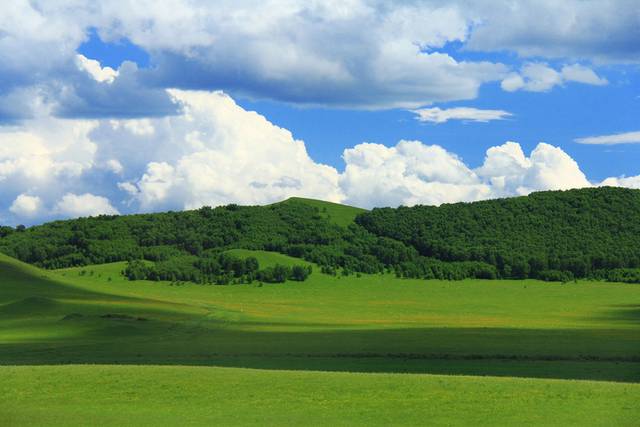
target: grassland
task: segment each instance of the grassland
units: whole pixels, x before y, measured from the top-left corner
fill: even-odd
[[[388,275],[333,277],[315,271],[306,282],[265,285],[209,286],[183,283],[131,282],[121,277],[122,263],[45,272],[0,255],[0,363],[7,366],[0,368],[0,415],[11,425],[71,425],[78,424],[135,425],[182,424],[362,424],[448,424],[455,423],[480,424],[631,425],[640,417],[637,401],[640,397],[640,285],[578,282],[565,285],[532,281],[471,281],[452,282],[399,280]],[[258,257],[261,264],[301,262],[278,254],[236,250],[236,255]]]
[[[469,425],[591,425],[614,426],[637,425],[639,385],[577,381],[540,380],[395,374],[372,374],[278,371],[207,367],[109,366],[71,366],[50,367],[11,367],[0,369],[3,386],[0,390],[0,412],[11,425],[115,425],[119,426],[200,425],[426,425],[452,425],[457,421]]]

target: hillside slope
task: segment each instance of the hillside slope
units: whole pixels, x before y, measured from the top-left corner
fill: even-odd
[[[633,426],[638,420],[637,398],[640,393],[640,385],[599,382],[439,376],[428,375],[274,371],[208,367],[134,366],[73,366],[0,367],[0,408],[5,422],[12,426],[52,426],[89,425],[112,426],[300,425],[329,426],[356,425],[378,426],[399,425],[423,425],[427,419],[430,425],[488,425]]]

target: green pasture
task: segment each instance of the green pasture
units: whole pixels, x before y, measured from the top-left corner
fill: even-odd
[[[462,424],[478,426],[513,425],[567,426],[572,425],[628,426],[637,425],[638,415],[637,401],[640,385],[585,381],[492,378],[405,374],[371,374],[259,370],[231,368],[171,366],[101,366],[71,365],[67,366],[7,367],[0,369],[0,417],[6,422],[2,425],[57,426],[84,425],[122,426],[259,425],[443,425]]]
[[[303,424],[305,419],[322,424],[418,424],[427,418],[438,424],[488,422],[490,412],[502,424],[539,424],[543,418],[556,425],[632,425],[640,416],[640,364],[640,285],[582,282],[566,284],[525,281],[440,281],[400,280],[390,275],[332,276],[321,274],[317,267],[306,282],[218,286],[163,282],[129,281],[121,276],[124,262],[46,272],[0,255],[0,347],[1,417],[24,425],[68,425],[81,424],[140,425],[162,420],[167,424],[197,425],[219,423]],[[295,263],[301,261],[274,253],[236,250],[235,255],[257,257],[261,265]]]

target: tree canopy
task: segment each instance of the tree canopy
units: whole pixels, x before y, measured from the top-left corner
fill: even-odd
[[[121,216],[103,216],[53,222],[20,230],[9,227],[0,227],[0,251],[26,262],[50,269],[120,261],[150,261],[153,268],[144,263],[130,263],[132,277],[146,277],[169,278],[172,274],[193,281],[224,281],[223,274],[231,274],[231,279],[258,277],[258,266],[229,267],[222,252],[234,248],[275,251],[316,263],[325,272],[350,272],[373,273],[392,271],[401,277],[450,279],[475,278],[535,278],[564,281],[587,277],[612,280],[638,281],[640,264],[640,191],[616,188],[592,188],[577,190],[535,193],[524,197],[468,203],[377,209],[359,214],[351,223],[339,224],[329,219],[317,201],[312,204],[302,199],[266,206],[242,206],[204,207],[198,210]],[[287,272],[272,268],[264,270],[262,277],[302,278],[305,272],[294,268]]]

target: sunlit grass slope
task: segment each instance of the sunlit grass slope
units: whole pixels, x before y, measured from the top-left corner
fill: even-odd
[[[354,220],[357,215],[366,211],[365,209],[329,202],[319,200],[296,197],[293,197],[279,203],[302,203],[311,206],[316,207],[321,215],[326,217],[332,222],[338,225],[345,227],[354,222]]]
[[[253,370],[205,367],[111,366],[71,366],[53,367],[9,367],[0,369],[0,415],[7,425],[40,426],[101,425],[107,426],[224,425],[459,425],[636,426],[639,414],[636,399],[640,393],[640,385],[584,381],[512,379],[395,374],[368,374]]]

